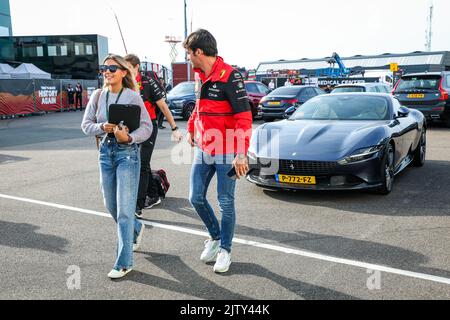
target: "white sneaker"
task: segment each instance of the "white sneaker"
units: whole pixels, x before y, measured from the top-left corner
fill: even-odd
[[[145,225],[142,223],[141,231],[139,233],[136,239],[136,243],[133,244],[133,252],[135,252],[139,249],[142,242],[143,235],[145,230]]]
[[[120,279],[124,277],[132,271],[134,269],[130,268],[132,269],[123,269],[119,271],[114,269],[108,274],[108,277],[111,279]]]
[[[205,241],[205,248],[201,256],[201,261],[205,262],[203,263],[208,263],[213,262],[215,261],[220,250],[220,240],[215,241],[210,239]]]
[[[217,273],[224,273],[228,272],[231,264],[231,254],[226,250],[225,249],[221,249],[217,259],[217,261],[214,267],[214,272]]]

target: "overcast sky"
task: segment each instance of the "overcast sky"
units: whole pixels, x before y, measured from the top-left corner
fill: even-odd
[[[218,41],[219,53],[228,63],[255,69],[260,62],[283,59],[322,58],[336,52],[343,56],[362,54],[403,53],[425,49],[425,33],[431,0],[251,0],[188,0],[188,27],[194,29],[203,28],[211,31]],[[109,37],[109,52],[124,54],[124,49],[111,7],[117,14],[122,27],[128,51],[162,64],[170,65],[170,47],[164,40],[166,35],[184,37],[184,21],[183,0],[135,0],[131,1],[117,0],[74,0],[70,1],[52,0],[10,0],[14,35],[98,34]],[[434,0],[433,51],[450,50],[450,0]],[[178,61],[184,61],[184,50],[178,45]]]

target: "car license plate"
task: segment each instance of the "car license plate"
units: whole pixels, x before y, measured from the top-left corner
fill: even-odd
[[[423,99],[425,98],[425,94],[408,94],[407,98],[412,99]]]
[[[281,175],[277,175],[277,179],[279,183],[296,184],[311,185],[315,185],[317,184],[316,179],[316,177],[310,176],[297,176]]]
[[[281,104],[281,102],[277,101],[271,101],[273,102],[268,102],[268,105],[271,106],[280,106]]]

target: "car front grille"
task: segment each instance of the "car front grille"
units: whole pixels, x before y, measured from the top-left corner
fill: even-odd
[[[279,174],[294,175],[326,175],[333,174],[338,166],[337,162],[308,161],[286,160],[280,160],[279,165],[280,163]]]

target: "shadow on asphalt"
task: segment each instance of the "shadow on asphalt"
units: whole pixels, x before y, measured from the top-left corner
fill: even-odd
[[[442,190],[446,190],[450,184],[450,174],[443,173],[450,173],[450,162],[444,161],[427,161],[424,167],[420,168],[409,168],[396,177],[394,184],[394,190],[390,195],[384,196],[371,193],[367,191],[339,191],[335,192],[319,191],[297,191],[273,190],[263,189],[263,193],[267,196],[278,202],[282,205],[282,202],[331,208],[338,210],[366,214],[386,216],[450,216],[450,203],[448,194],[442,194]]]
[[[233,263],[231,266],[230,271],[223,276],[228,277],[238,275],[253,276],[261,278],[265,278],[274,282],[295,294],[301,298],[307,300],[360,300],[354,297],[337,291],[303,282],[294,279],[283,277],[259,265],[251,263]]]
[[[150,286],[187,295],[206,300],[212,299],[229,300],[248,300],[253,298],[236,293],[221,287],[212,281],[201,276],[183,262],[180,257],[176,256],[153,253],[142,253],[149,256],[147,260],[174,278],[176,280],[170,280],[139,272],[130,273],[129,277],[125,281],[131,281]],[[229,273],[222,276],[226,277],[230,277],[234,275],[243,275],[254,276],[270,280],[285,288],[295,294],[300,298],[308,300],[328,299],[349,300],[354,300],[357,298],[326,288],[320,287],[281,276],[270,271],[256,264],[238,263],[233,263]]]
[[[12,163],[28,161],[30,160],[30,158],[20,157],[6,155],[0,154],[0,165],[4,165]]]
[[[160,254],[156,253],[139,252],[148,256],[146,259],[151,263],[170,275],[177,280],[170,280],[136,271],[132,272],[127,278],[121,281],[131,281],[149,286],[154,287],[204,299],[214,299],[219,297],[228,300],[249,300],[249,297],[230,291],[219,286],[213,282],[201,276],[184,263],[178,256]]]
[[[51,235],[42,234],[36,233],[40,228],[36,226],[29,224],[12,223],[10,222],[0,221],[0,246],[23,249],[34,249],[59,254],[65,254],[68,252],[63,249],[70,243],[66,239]]]
[[[240,238],[247,237],[254,237],[279,243],[279,245],[304,251],[335,257],[380,265],[443,277],[450,278],[450,270],[446,270],[426,267],[424,265],[430,261],[429,257],[414,251],[385,244],[362,240],[352,239],[339,236],[301,232],[292,233],[269,230],[270,229],[263,230],[245,226],[238,225],[236,228],[236,237]],[[199,225],[177,222],[175,225],[179,227],[189,228],[194,230],[205,231]],[[170,225],[169,221],[151,220],[151,222]]]

